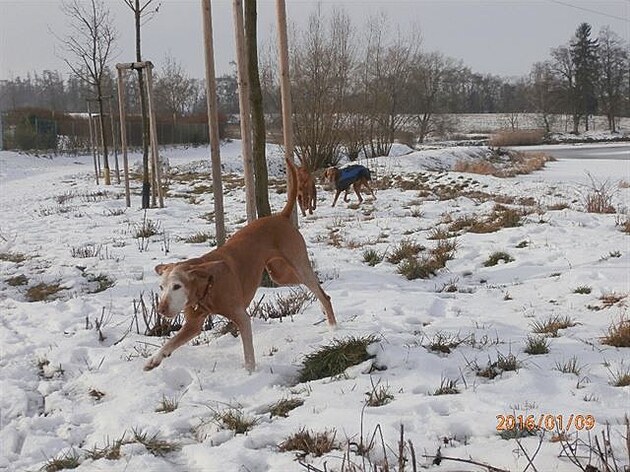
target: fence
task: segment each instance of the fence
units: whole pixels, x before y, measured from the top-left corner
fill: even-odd
[[[81,154],[91,152],[89,122],[87,113],[70,114],[41,109],[22,109],[3,112],[0,117],[0,149],[29,151],[33,150]],[[209,133],[206,115],[193,115],[176,119],[157,116],[157,127],[158,143],[168,145],[185,144],[200,145],[209,143]],[[142,147],[142,120],[140,116],[128,116],[126,124],[128,145],[134,147]],[[105,116],[105,138],[109,146],[112,146],[111,126],[109,116]],[[114,129],[116,144],[119,144],[119,126],[118,117],[114,116]],[[220,131],[223,138],[226,118],[222,116]],[[98,123],[99,118],[93,116],[93,124]]]

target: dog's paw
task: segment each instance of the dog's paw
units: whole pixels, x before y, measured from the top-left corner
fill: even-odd
[[[146,363],[144,367],[144,371],[149,371],[160,365],[163,358],[161,355],[157,355],[151,358],[150,358],[148,362]]]

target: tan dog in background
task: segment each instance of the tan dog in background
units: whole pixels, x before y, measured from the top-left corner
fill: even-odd
[[[297,190],[297,200],[303,216],[306,216],[307,211],[311,216],[316,208],[317,193],[313,177],[305,165],[297,167],[297,179],[298,183]]]
[[[279,214],[258,219],[237,232],[222,246],[203,256],[175,263],[156,265],[155,270],[161,277],[158,310],[160,315],[171,318],[184,311],[185,321],[182,327],[145,365],[144,370],[150,370],[156,367],[175,350],[199,334],[208,315],[219,314],[234,322],[240,331],[246,368],[251,372],[255,367],[251,322],[246,310],[254,296],[266,269],[274,282],[280,285],[305,284],[319,300],[330,326],[334,326],[336,322],[330,298],[323,290],[311,266],[304,239],[290,220],[297,196],[297,173],[295,165],[287,160],[289,191],[288,200],[284,208]]]

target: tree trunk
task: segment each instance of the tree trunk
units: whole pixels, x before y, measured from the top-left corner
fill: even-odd
[[[268,174],[265,149],[266,138],[262,92],[260,82],[257,49],[257,19],[256,0],[245,0],[245,45],[247,52],[248,72],[250,88],[250,100],[252,120],[254,173],[255,179],[255,193],[257,213],[259,218],[271,214],[268,195]]]
[[[143,174],[142,197],[142,209],[150,208],[150,204],[151,186],[149,178],[149,124],[145,93],[144,77],[142,69],[137,69],[142,119],[143,162]],[[141,49],[141,17],[140,0],[135,0],[135,9],[136,49],[136,62],[142,62]]]
[[[235,29],[235,41],[237,53],[237,62],[238,82],[240,115],[244,173],[246,200],[246,210],[248,223],[253,222],[256,218],[255,180],[254,175],[252,151],[251,121],[251,117],[249,97],[249,83],[247,71],[247,52],[245,44],[243,8],[242,0],[233,0],[234,27]]]

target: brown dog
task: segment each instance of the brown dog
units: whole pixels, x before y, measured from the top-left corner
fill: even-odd
[[[284,208],[279,214],[258,219],[237,232],[222,246],[204,256],[175,263],[157,265],[154,270],[161,276],[158,312],[169,319],[184,311],[185,321],[178,333],[166,343],[145,365],[145,371],[156,367],[175,350],[199,334],[207,315],[219,314],[234,322],[241,333],[246,368],[251,372],[255,367],[251,323],[246,310],[254,296],[262,278],[263,270],[267,270],[274,281],[281,285],[305,284],[320,301],[330,326],[334,326],[336,322],[330,298],[322,289],[311,266],[303,238],[290,219],[297,197],[297,173],[294,164],[287,160],[287,169],[289,180],[289,191],[288,200]]]
[[[316,209],[316,202],[317,196],[315,182],[311,174],[305,166],[297,167],[297,183],[298,181],[297,190],[297,200],[303,216],[306,216],[306,212],[312,215],[314,210]]]
[[[348,194],[350,186],[352,186],[361,204],[363,199],[360,193],[362,187],[365,187],[375,200],[376,197],[369,184],[369,180],[371,180],[371,175],[369,169],[361,165],[356,164],[340,169],[333,167],[328,167],[325,171],[324,178],[334,185],[336,192],[332,205],[334,207],[341,192],[345,191],[344,198],[344,202],[348,202]]]

